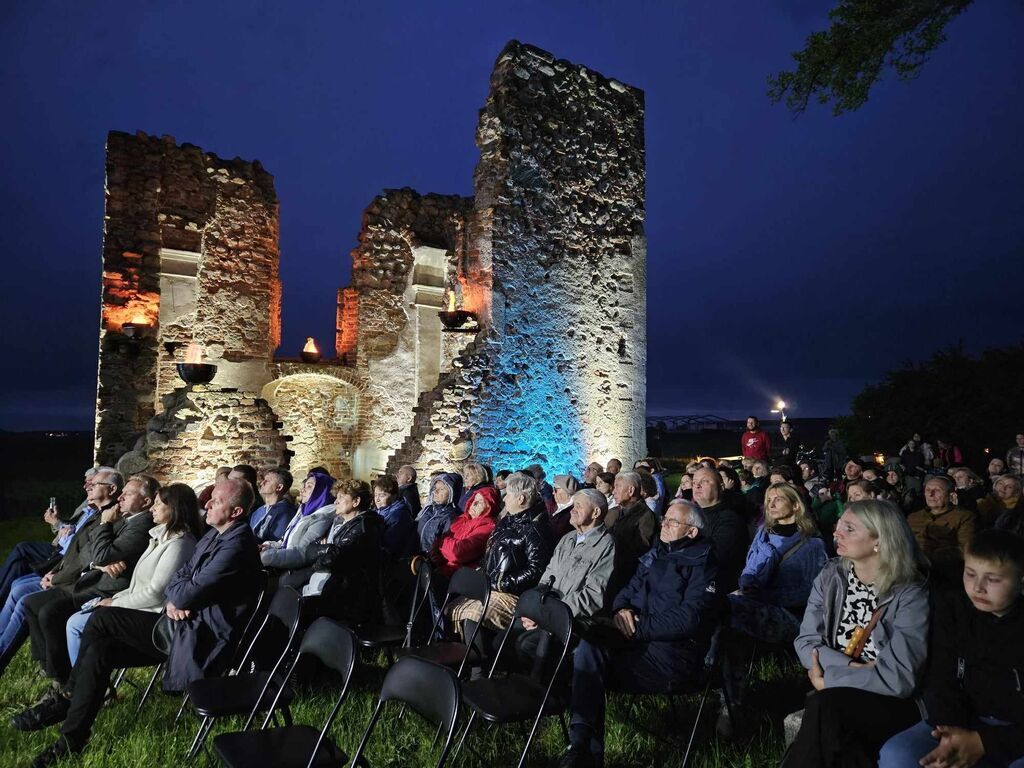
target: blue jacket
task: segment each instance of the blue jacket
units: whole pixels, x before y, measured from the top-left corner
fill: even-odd
[[[408,557],[416,553],[418,548],[418,539],[416,526],[408,506],[404,499],[400,498],[386,507],[376,509],[377,513],[382,520],[384,529],[382,539],[383,548],[393,557],[397,558]]]
[[[640,560],[633,578],[615,597],[613,611],[631,606],[638,614],[637,631],[632,641],[646,644],[645,654],[662,668],[667,679],[689,680],[702,664],[721,613],[722,599],[717,593],[716,582],[717,566],[711,542],[703,537],[695,539],[684,539],[668,544],[658,541]]]
[[[806,604],[814,580],[821,571],[827,559],[823,541],[815,536],[807,536],[799,531],[787,537],[767,532],[763,526],[758,529],[747,553],[746,563],[738,581],[741,591],[755,593],[758,601],[788,608],[798,608],[802,611]]]
[[[260,543],[271,541],[278,541],[282,539],[288,524],[295,512],[296,508],[288,499],[283,499],[269,507],[265,504],[255,510],[249,517],[249,524]]]
[[[170,652],[163,680],[163,688],[171,693],[181,691],[193,680],[220,674],[228,664],[257,596],[258,576],[262,569],[257,540],[247,522],[242,519],[220,534],[213,527],[200,539],[191,558],[172,578],[165,591],[165,599],[177,608],[192,611],[190,618],[172,622],[173,631]]]
[[[459,513],[459,509],[456,504],[462,484],[461,477],[454,473],[442,473],[433,479],[431,483],[431,493],[435,483],[441,482],[449,489],[449,501],[443,505],[434,504],[432,500],[430,504],[421,510],[416,520],[420,551],[428,554],[433,551],[435,543],[450,529],[451,523]]]

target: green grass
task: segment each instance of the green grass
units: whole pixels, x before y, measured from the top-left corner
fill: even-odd
[[[181,766],[198,723],[190,714],[173,724],[179,700],[154,692],[138,717],[134,714],[140,691],[127,682],[121,686],[118,697],[100,712],[90,744],[82,756],[66,759],[61,765],[95,768],[175,767]],[[782,749],[779,721],[783,712],[798,707],[781,704],[797,698],[799,673],[768,658],[758,663],[750,703],[766,715],[759,730],[748,742],[734,745],[716,741],[713,730],[718,698],[710,695],[696,749],[695,768],[765,768],[778,764]],[[683,739],[696,712],[697,697],[686,698],[679,722],[671,722],[667,704],[661,697],[638,697],[613,694],[609,700],[606,765],[610,768],[678,767],[683,756],[667,738],[651,736],[646,730]],[[45,692],[48,682],[40,677],[26,645],[0,680],[0,767],[26,765],[55,739],[56,727],[27,735],[9,727],[9,718],[37,700]],[[431,749],[434,731],[413,714],[398,720],[394,711],[388,711],[378,726],[367,755],[372,768],[398,768],[434,764],[437,752]],[[350,755],[355,749],[373,709],[386,666],[382,657],[363,659],[331,734],[335,742]],[[458,763],[461,768],[499,768],[516,764],[526,731],[515,728],[474,728],[467,743],[477,754],[463,750]],[[312,688],[308,683],[301,685],[293,711],[295,721],[319,726],[333,703],[333,691],[326,687]],[[544,721],[530,754],[530,766],[554,766],[565,745],[557,720]],[[20,538],[38,538],[47,528],[31,521],[6,521],[0,531],[0,551],[4,556]],[[225,720],[215,725],[207,745],[217,733],[240,727],[243,720]],[[130,670],[129,678],[142,688],[151,669]],[[210,750],[194,764],[217,764]]]

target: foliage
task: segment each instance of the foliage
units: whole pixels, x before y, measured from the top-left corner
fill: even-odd
[[[883,66],[891,66],[902,80],[916,75],[932,51],[946,40],[945,29],[948,23],[970,5],[974,0],[839,0],[839,4],[828,14],[832,24],[827,31],[813,32],[807,39],[804,49],[792,54],[797,64],[795,71],[782,71],[768,78],[770,98],[776,102],[783,100],[793,113],[802,114],[812,97],[822,104],[832,102],[834,115],[858,109],[867,101],[870,89],[880,79]]]
[[[914,432],[919,432],[934,445],[934,440],[947,435],[965,451],[967,460],[979,465],[984,463],[984,448],[990,448],[993,456],[999,456],[1012,444],[1014,434],[1024,427],[1024,398],[1020,398],[1020,387],[1024,379],[1024,345],[985,350],[978,358],[969,357],[959,345],[935,353],[930,360],[918,364],[906,363],[902,369],[888,372],[881,383],[868,386],[853,399],[851,414],[840,422],[854,452],[897,451]]]

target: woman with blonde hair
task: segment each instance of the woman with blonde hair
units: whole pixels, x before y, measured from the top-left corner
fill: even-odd
[[[920,681],[927,655],[929,616],[928,592],[921,567],[926,564],[904,515],[894,503],[876,499],[848,503],[835,531],[837,558],[828,562],[814,582],[795,646],[815,691],[808,695],[799,733],[783,760],[783,766],[802,768],[875,766],[881,743],[921,719],[912,696]]]
[[[749,548],[744,568],[739,578],[739,589],[730,595],[730,625],[725,635],[723,661],[724,693],[731,707],[724,709],[718,723],[718,732],[725,738],[734,738],[739,730],[745,730],[746,718],[743,709],[749,660],[757,640],[776,644],[789,643],[796,637],[811,587],[827,558],[824,545],[798,491],[785,481],[770,485],[765,494],[764,523],[758,529]]]

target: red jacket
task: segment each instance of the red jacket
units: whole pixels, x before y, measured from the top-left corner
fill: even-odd
[[[771,439],[767,432],[759,428],[755,431],[744,431],[741,441],[742,456],[749,458],[769,461],[771,446]]]
[[[450,530],[441,537],[433,558],[438,571],[448,577],[461,567],[476,567],[483,557],[488,539],[496,524],[496,518],[490,513],[473,519],[467,513],[463,513],[452,522]]]

